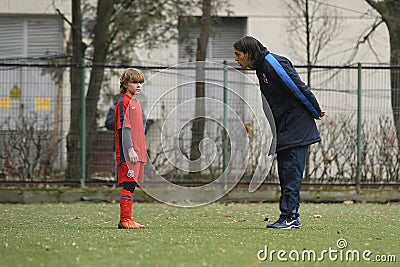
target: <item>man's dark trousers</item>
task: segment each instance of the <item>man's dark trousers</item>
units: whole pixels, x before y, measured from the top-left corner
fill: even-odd
[[[282,150],[277,152],[278,169],[278,173],[280,181],[281,192],[280,201],[280,207],[281,217],[285,217],[296,218],[300,216],[298,212],[300,204],[300,191],[308,148],[308,144],[307,146],[302,146],[294,147]]]

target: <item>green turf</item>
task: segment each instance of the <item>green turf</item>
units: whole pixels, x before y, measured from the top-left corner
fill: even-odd
[[[135,230],[120,230],[116,229],[119,212],[119,204],[89,203],[75,204],[33,204],[25,205],[0,204],[0,266],[142,266],[341,266],[398,266],[400,259],[399,225],[400,204],[303,204],[301,208],[303,229],[299,230],[283,230],[265,229],[264,215],[268,213],[271,221],[277,220],[277,203],[249,204],[215,204],[194,208],[179,208],[161,204],[134,204],[135,217],[140,223],[145,224],[148,228]],[[275,252],[273,260],[259,261],[256,253],[267,246],[269,250],[283,250],[288,253],[293,250],[298,252],[314,250],[318,258],[323,250],[335,249],[340,251],[336,243],[339,238],[344,238],[349,245],[341,251],[358,250],[361,255],[364,250],[372,251],[371,259],[379,254],[396,256],[397,263],[370,263],[340,260],[332,261],[326,253],[324,261],[318,262],[303,261],[294,262],[286,256],[289,262],[280,262]],[[322,215],[314,219],[313,215]]]

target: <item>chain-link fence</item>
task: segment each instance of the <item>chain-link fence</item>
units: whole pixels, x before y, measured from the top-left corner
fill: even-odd
[[[196,70],[189,66],[169,68],[141,67],[146,77],[143,94],[139,96],[149,128],[146,137],[149,161],[145,178],[150,181],[155,172],[171,181],[179,183],[207,183],[222,175],[228,161],[234,165],[245,157],[247,163],[244,170],[230,168],[231,172],[243,171],[242,183],[249,182],[258,166],[265,167],[266,182],[277,182],[277,171],[274,163],[270,169],[268,164],[262,161],[260,156],[270,139],[262,133],[269,126],[259,122],[262,103],[254,71],[239,71],[217,63],[211,67],[207,65],[206,72],[204,97],[212,100],[205,103],[205,116],[204,136],[207,141],[201,144],[202,150],[210,164],[196,175],[175,165],[170,158],[190,157],[193,119],[196,113],[195,102],[191,102],[196,96]],[[394,80],[400,80],[400,67],[367,65],[359,72],[358,67],[322,66],[312,66],[311,87],[327,116],[317,123],[323,141],[310,147],[304,183],[328,183],[343,184],[354,183],[357,172],[357,155],[361,152],[360,183],[377,183],[390,184],[399,182],[399,167],[398,144],[394,120],[391,96],[396,92]],[[83,117],[71,118],[71,109],[77,108],[74,99],[81,97],[70,87],[69,65],[40,62],[1,61],[0,69],[0,181],[67,181],[77,181],[82,177],[65,177],[66,168],[78,168],[82,166],[70,166],[68,153],[79,155],[82,151],[69,151],[67,139],[72,121],[81,121]],[[126,66],[105,66],[105,78],[100,88],[96,116],[85,120],[96,120],[95,134],[87,137],[88,146],[85,179],[89,181],[114,180],[113,132],[104,127],[107,112],[118,96],[120,74]],[[247,131],[242,142],[234,147],[245,147],[247,151],[233,150],[226,130],[227,126]],[[87,77],[85,87],[87,91],[92,65],[83,69]],[[300,65],[297,69],[305,81],[307,68]],[[228,158],[224,157],[224,144],[227,144]],[[361,127],[361,140],[357,134],[358,122]],[[357,139],[362,142],[357,148]],[[358,114],[360,102],[362,110]]]

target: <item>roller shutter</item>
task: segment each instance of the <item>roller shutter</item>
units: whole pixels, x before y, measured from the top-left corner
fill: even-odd
[[[62,27],[60,19],[55,16],[25,17],[15,16],[17,17],[0,16],[0,58],[26,57],[30,57],[59,54],[62,50]]]
[[[226,60],[229,62],[233,62],[233,50],[232,45],[236,40],[245,35],[247,22],[246,18],[242,17],[221,17],[212,21],[213,29],[211,33],[207,49],[207,60],[219,62]],[[180,32],[179,52],[179,61],[180,63],[184,62],[195,61],[196,47],[200,29],[199,20],[201,18],[190,18],[193,23],[183,23],[182,20],[188,20],[188,18],[181,18],[180,27]],[[182,25],[186,25],[183,29]]]

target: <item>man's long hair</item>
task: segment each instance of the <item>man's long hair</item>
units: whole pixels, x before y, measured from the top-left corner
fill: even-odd
[[[235,42],[233,46],[235,49],[242,52],[253,62],[257,60],[259,56],[265,48],[262,43],[253,37],[249,36],[244,36]]]

